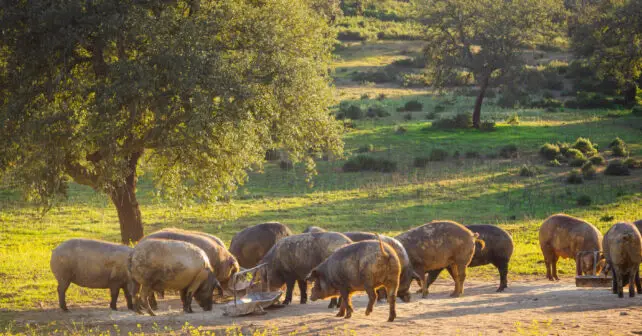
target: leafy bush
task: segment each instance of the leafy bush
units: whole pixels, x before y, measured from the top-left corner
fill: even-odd
[[[512,144],[508,144],[500,148],[499,155],[503,158],[514,158],[518,157],[518,149],[516,145]]]
[[[397,80],[397,72],[393,71],[388,68],[384,68],[379,70],[373,71],[360,71],[354,72],[351,76],[352,81],[362,82],[385,83],[393,82]]]
[[[582,195],[578,197],[576,201],[578,206],[587,206],[591,205],[592,201],[592,198],[588,195]]]
[[[358,148],[356,151],[358,153],[365,153],[374,152],[374,145],[370,144],[369,144]]]
[[[447,151],[443,149],[437,148],[436,148],[431,151],[429,159],[431,160],[429,161],[441,161],[445,160],[448,156],[449,155]]]
[[[520,169],[519,174],[520,176],[525,177],[531,177],[535,176],[539,173],[539,169],[536,167],[525,165],[523,165]]]
[[[451,118],[445,118],[439,119],[433,122],[432,125],[433,128],[442,129],[467,129],[472,127],[472,113],[460,113]]]
[[[483,132],[491,132],[496,130],[496,123],[493,121],[482,121],[480,125],[479,130]]]
[[[554,160],[550,160],[547,164],[547,166],[552,167],[560,167],[561,165],[561,163],[556,159],[552,159]]]
[[[585,138],[579,137],[572,146],[572,148],[574,148],[578,150],[584,154],[590,156],[597,154],[597,150],[589,139]]]
[[[557,145],[559,147],[561,155],[566,155],[567,151],[571,148],[569,143],[563,142],[558,142]]]
[[[595,177],[597,173],[596,169],[592,163],[587,161],[586,163],[582,165],[581,170],[583,175],[585,179],[591,179]]]
[[[623,163],[625,165],[630,169],[637,169],[642,168],[642,160],[637,160],[633,158],[628,158],[624,160]]]
[[[602,156],[598,155],[595,155],[591,157],[590,156],[589,161],[595,165],[603,165],[605,164],[605,160]]]
[[[432,85],[432,78],[428,75],[424,73],[407,73],[402,75],[401,80],[401,84],[403,87],[414,88],[418,88],[427,87]]]
[[[574,148],[570,148],[566,151],[565,155],[568,159],[572,161],[572,160],[581,159],[585,159],[585,158],[584,154],[580,151]]]
[[[635,105],[631,110],[631,114],[635,116],[642,117],[642,105]]]
[[[566,101],[564,105],[566,108],[583,109],[590,109],[611,108],[615,105],[604,95],[600,93],[590,92],[579,92],[576,98],[571,100]]]
[[[566,182],[570,184],[582,184],[584,181],[581,173],[580,170],[574,169],[569,174],[566,179]]]
[[[587,159],[582,157],[583,158],[575,158],[570,160],[569,165],[569,166],[574,167],[582,167],[585,163],[589,162]]]
[[[383,118],[390,116],[390,113],[389,113],[384,105],[380,103],[378,103],[368,107],[368,112],[367,110],[366,116],[370,118],[374,118],[378,117]]]
[[[363,118],[364,116],[364,112],[361,106],[353,104],[342,104],[340,107],[339,112],[337,116],[337,119],[341,119],[346,118],[354,120],[358,120]],[[342,118],[339,117],[342,116]]]
[[[626,176],[630,175],[630,171],[628,166],[622,161],[620,160],[612,160],[608,165],[604,172],[605,175],[618,176]]]
[[[554,144],[546,143],[541,147],[539,152],[542,157],[548,160],[553,160],[560,154],[560,150],[559,146]]]
[[[421,111],[423,108],[423,104],[420,102],[416,100],[412,100],[407,102],[406,102],[402,108],[401,107],[400,111],[406,111],[410,112],[417,111]]]
[[[357,155],[359,156],[353,157],[343,164],[343,172],[375,171],[378,172],[393,172],[397,170],[397,166],[396,162],[384,159],[378,158],[374,158],[369,156],[363,155]]]
[[[391,63],[392,66],[403,68],[418,68],[420,69],[425,67],[425,61],[423,57],[410,57],[412,58],[408,58],[396,60]]]
[[[621,139],[617,137],[609,144],[609,148],[613,151],[612,152],[613,155],[619,157],[627,157],[629,153],[627,147],[626,143]]]

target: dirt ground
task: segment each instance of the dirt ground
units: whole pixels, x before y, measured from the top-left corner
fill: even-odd
[[[223,316],[220,306],[215,306],[212,312],[204,312],[194,306],[195,314],[184,314],[180,309],[180,301],[173,296],[161,301],[157,317],[141,316],[124,310],[124,302],[119,303],[120,311],[112,312],[106,308],[108,304],[81,307],[70,304],[71,313],[63,313],[55,308],[16,313],[14,317],[18,326],[28,323],[49,323],[55,320],[59,328],[71,328],[71,321],[82,324],[84,328],[98,327],[101,331],[112,329],[116,323],[122,332],[133,331],[157,332],[166,326],[177,331],[187,322],[193,326],[201,326],[205,330],[217,331],[224,335],[226,328],[240,327],[244,335],[256,330],[263,330],[286,335],[292,332],[307,335],[350,335],[367,333],[367,335],[517,335],[642,335],[642,312],[639,308],[642,304],[642,296],[628,298],[627,294],[620,300],[606,288],[576,288],[571,277],[555,283],[541,280],[524,280],[511,282],[505,293],[495,293],[495,284],[472,281],[467,282],[464,297],[452,299],[448,296],[454,285],[450,280],[438,280],[432,288],[428,298],[421,299],[420,294],[414,294],[411,303],[397,303],[397,319],[392,323],[387,322],[387,303],[378,303],[370,316],[363,315],[368,298],[361,293],[353,298],[355,311],[351,320],[333,317],[336,311],[327,308],[328,301],[311,302],[306,305],[298,305],[298,296],[289,307],[269,309],[265,315],[254,315],[234,318]]]

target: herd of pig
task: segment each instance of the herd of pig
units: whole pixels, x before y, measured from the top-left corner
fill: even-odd
[[[329,308],[339,307],[338,317],[350,318],[353,311],[351,296],[355,291],[365,291],[369,299],[365,314],[370,314],[377,299],[387,299],[389,306],[388,322],[396,318],[395,304],[397,296],[404,302],[410,301],[410,284],[415,279],[421,288],[422,297],[428,296],[428,289],[444,268],[449,272],[455,284],[451,297],[462,296],[467,267],[491,264],[498,268],[500,279],[498,293],[507,288],[508,265],[515,246],[509,233],[493,225],[464,226],[451,221],[434,221],[405,232],[393,238],[366,232],[328,232],[318,227],[308,227],[302,234],[293,234],[287,226],[275,222],[259,224],[245,229],[234,236],[228,249],[219,238],[205,233],[175,229],[165,229],[146,236],[135,247],[88,239],[69,239],[53,249],[50,265],[58,284],[59,306],[67,312],[65,294],[71,283],[88,288],[108,288],[111,292],[110,308],[115,310],[120,289],[124,292],[129,309],[142,314],[145,309],[151,316],[157,308],[156,296],[162,297],[165,290],[179,291],[185,313],[192,313],[191,302],[193,298],[204,311],[212,310],[215,294],[223,298],[233,275],[241,269],[267,264],[257,275],[261,282],[270,284],[269,290],[277,290],[286,285],[285,305],[291,303],[294,284],[299,285],[301,304],[307,303],[308,282],[314,282],[310,300],[331,299]],[[629,296],[635,296],[634,285],[642,292],[638,270],[642,256],[641,239],[642,221],[614,224],[603,237],[598,229],[583,220],[559,213],[546,219],[540,228],[539,239],[546,266],[547,279],[558,280],[556,265],[559,258],[576,258],[579,275],[613,271],[613,293],[623,297],[623,287],[629,284]]]

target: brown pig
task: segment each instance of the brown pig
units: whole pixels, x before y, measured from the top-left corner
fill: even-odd
[[[452,221],[433,221],[401,234],[396,237],[405,248],[415,272],[424,280],[427,271],[442,269],[449,267],[455,284],[455,288],[450,297],[460,297],[463,293],[463,284],[466,277],[466,269],[473,257],[475,250],[475,243],[480,242],[483,249],[483,241],[477,240],[478,236],[462,225]],[[428,293],[427,281],[422,281],[422,297],[426,297]]]
[[[541,249],[545,260],[546,268],[546,275],[549,280],[559,280],[557,273],[557,261],[561,258],[577,258],[579,251],[601,251],[603,236],[597,228],[589,223],[577,218],[563,214],[557,214],[549,217],[542,224],[539,231],[539,240]],[[577,259],[576,260],[580,267],[577,275],[593,273],[593,255],[586,254],[580,256],[581,260]],[[599,273],[605,262],[600,261],[596,271]]]
[[[120,289],[122,288],[126,298],[128,308],[133,310],[132,299],[128,286],[130,278],[127,269],[129,255],[133,249],[127,246],[98,240],[86,239],[70,239],[60,244],[53,250],[50,262],[51,269],[58,283],[59,306],[64,311],[68,311],[65,298],[66,292],[71,283],[88,288],[109,288],[111,293],[110,309],[117,310],[117,300]]]
[[[623,285],[628,282],[629,288],[629,297],[634,297],[635,293],[634,284],[640,289],[639,271],[639,267],[642,260],[642,246],[641,242],[642,238],[639,231],[634,224],[622,222],[614,225],[609,229],[605,235],[603,240],[604,254],[608,264],[613,272],[613,284],[612,289],[614,294],[618,294],[618,297],[623,298]]]
[[[239,271],[239,265],[236,259],[226,248],[215,241],[201,234],[185,230],[161,230],[148,235],[142,239],[165,239],[182,241],[191,243],[202,249],[206,254],[212,267],[217,279],[223,287],[226,287],[232,275]]]
[[[401,265],[394,248],[380,240],[367,240],[344,246],[336,251],[322,263],[312,270],[307,280],[315,282],[311,294],[311,301],[340,296],[341,304],[339,312],[336,316],[350,318],[353,311],[351,296],[353,292],[365,290],[369,299],[365,313],[367,317],[372,311],[377,296],[375,291],[379,288],[385,288],[388,295],[389,311],[389,322],[393,322],[396,316],[395,303],[401,270]]]
[[[248,268],[255,267],[264,256],[277,241],[285,237],[292,235],[292,233],[288,227],[280,223],[274,222],[268,222],[249,227],[237,233],[232,239],[229,250],[237,259],[241,267]]]
[[[294,283],[298,284],[301,295],[301,304],[307,303],[307,283],[305,279],[312,269],[321,263],[335,251],[345,245],[353,242],[343,234],[334,232],[325,232],[323,233],[308,233],[289,236],[281,239],[272,247],[260,262],[260,264],[267,263],[268,267],[260,272],[261,280],[269,282],[270,286],[270,290],[276,290],[281,288],[285,283],[286,287],[286,296],[283,303],[287,305],[291,302]]]
[[[202,249],[195,245],[187,242],[175,240],[146,238],[136,246],[130,256],[129,265],[130,274],[135,283],[133,290],[136,294],[136,309],[138,313],[142,313],[141,308],[145,308],[150,315],[154,315],[149,303],[149,298],[153,291],[163,291],[167,289],[179,290],[183,305],[183,310],[188,313],[192,313],[191,302],[193,296],[199,305],[206,311],[212,310],[213,301],[212,297],[215,287],[220,289],[220,285],[216,278],[207,255]],[[140,285],[140,294],[136,293],[138,285]]]

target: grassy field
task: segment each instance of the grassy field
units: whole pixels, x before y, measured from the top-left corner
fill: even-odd
[[[319,161],[313,187],[306,182],[302,166],[287,171],[280,169],[278,163],[268,163],[263,173],[252,173],[247,184],[226,200],[213,204],[172,204],[156,198],[149,176],[142,176],[138,192],[147,233],[166,227],[179,227],[204,231],[217,235],[227,242],[241,229],[264,221],[280,221],[298,233],[311,224],[338,231],[369,230],[393,235],[434,219],[451,219],[465,224],[486,223],[498,225],[512,233],[517,246],[510,268],[510,278],[543,276],[544,267],[537,240],[537,230],[543,219],[554,213],[564,212],[589,220],[603,232],[616,221],[630,221],[642,218],[642,170],[634,170],[631,176],[619,177],[605,176],[599,167],[597,178],[578,185],[565,184],[565,178],[571,167],[550,168],[536,153],[544,142],[572,142],[579,137],[587,137],[604,149],[617,136],[626,141],[633,157],[642,157],[642,119],[628,115],[626,111],[572,110],[549,112],[539,109],[502,109],[489,99],[483,109],[483,119],[498,121],[496,132],[434,130],[430,126],[436,105],[445,105],[445,109],[436,114],[440,117],[470,110],[474,98],[451,92],[441,93],[380,85],[361,85],[344,80],[337,88],[337,99],[367,107],[374,104],[384,105],[392,116],[376,120],[354,121],[354,128],[345,131],[346,156],[353,155],[361,147],[372,145],[374,151],[366,155],[392,160],[398,164],[398,171],[393,173],[341,173],[342,161]],[[0,322],[6,323],[19,311],[55,306],[57,301],[55,281],[49,269],[50,251],[60,242],[73,237],[88,237],[120,241],[116,211],[106,197],[80,185],[71,185],[68,200],[45,214],[21,201],[20,196],[10,190],[0,191]],[[340,55],[335,66],[349,72],[362,67],[382,66],[399,58],[399,50],[417,50],[417,42],[395,42],[363,51],[359,49]],[[90,290],[71,286],[67,301],[74,304],[93,303],[107,304],[107,290]],[[448,151],[450,158],[440,162],[431,162],[424,168],[412,167],[415,157],[428,156],[435,147]],[[411,112],[412,120],[395,110],[409,100],[417,100],[423,104],[422,112]],[[496,271],[491,267],[472,268],[471,277],[497,281]],[[510,144],[517,145],[518,158],[506,159],[497,156],[499,149]],[[518,171],[524,164],[541,169],[535,177],[520,177]],[[562,263],[561,274],[572,274],[574,264],[568,261]],[[578,206],[577,198],[586,195],[593,201],[590,206]],[[516,126],[502,123],[507,118],[517,115],[520,121]],[[463,158],[466,152],[479,153],[479,158]],[[601,150],[607,159],[611,159],[608,152]]]

